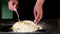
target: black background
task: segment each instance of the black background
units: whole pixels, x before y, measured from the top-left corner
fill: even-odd
[[[60,19],[60,17],[59,17],[59,11],[58,10],[59,8],[58,8],[58,1],[57,0],[45,0],[44,5],[43,5],[43,18],[42,19]],[[23,11],[23,13],[25,13],[25,15],[22,15],[20,16],[20,19],[25,19],[26,17],[27,19],[34,19],[34,15],[32,13],[33,13],[33,7],[34,7],[36,0],[35,1],[33,0],[30,1],[29,0],[22,1],[22,2],[20,1],[19,3],[23,3],[19,5],[20,9],[18,9],[19,11]],[[16,19],[15,15],[16,16],[16,14],[14,13],[14,19]],[[26,6],[28,4],[28,6]],[[30,11],[32,11],[30,12]],[[26,3],[27,3],[27,4]],[[29,4],[28,3],[29,3]],[[28,12],[29,11],[29,12]]]
[[[60,19],[60,17],[59,17],[59,1],[58,0],[45,0],[44,5],[43,5],[43,18],[42,19]],[[26,14],[26,17],[22,17],[25,16],[24,14],[23,16],[20,16],[22,19],[25,19],[27,17],[27,19],[34,19],[34,15],[32,14],[33,13],[33,10],[36,0],[25,0],[21,2],[21,0],[19,0],[20,2],[19,2],[20,4],[19,7],[20,7],[20,11],[23,11],[23,13],[25,13]],[[16,13],[13,13],[14,16],[13,16],[13,20],[16,20],[17,18],[16,18],[17,16],[16,16]],[[1,16],[1,5],[0,5],[0,16]],[[29,2],[30,6],[29,5],[27,7],[25,7]],[[23,2],[23,3],[25,3],[25,4],[22,5],[21,3]],[[2,18],[0,17],[0,19]],[[1,0],[0,3],[1,3]],[[28,3],[26,4],[26,3]],[[29,9],[31,9],[29,10]],[[32,11],[30,12],[30,11]],[[24,7],[23,6],[24,6]],[[23,7],[23,8],[22,7]],[[23,10],[22,10],[23,9]],[[28,10],[27,10],[28,9]],[[19,10],[18,10],[19,11]],[[25,12],[26,11],[26,12]],[[29,12],[28,11],[29,11]]]

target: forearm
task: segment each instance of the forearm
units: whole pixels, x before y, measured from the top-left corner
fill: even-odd
[[[42,2],[42,3],[46,0],[37,0],[38,2]]]

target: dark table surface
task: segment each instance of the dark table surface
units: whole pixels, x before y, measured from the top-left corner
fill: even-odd
[[[41,32],[39,32],[27,33],[22,33],[12,32],[12,30],[10,29],[15,22],[13,21],[9,21],[0,23],[0,34],[60,34],[59,30],[60,31],[57,21],[58,20],[53,19],[55,20],[51,19],[46,20],[44,22],[44,20],[40,22],[40,25],[42,25],[43,29],[39,31]]]

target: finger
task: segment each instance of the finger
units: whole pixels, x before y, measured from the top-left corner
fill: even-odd
[[[35,19],[37,15],[36,13],[36,9],[34,7],[34,15]]]
[[[37,12],[36,11],[35,6],[34,8],[34,15],[35,19],[34,22],[36,23]]]
[[[41,19],[41,16],[40,15],[36,21],[37,24]]]
[[[11,0],[10,2],[9,0],[8,5],[9,10],[13,10],[13,6]]]
[[[8,5],[9,10],[11,10],[10,6],[10,2],[9,0]]]
[[[35,17],[38,18],[33,21],[37,24],[38,23],[38,19],[40,18]]]
[[[19,7],[17,7],[18,3],[17,1],[15,4],[14,2],[14,7],[17,8]]]
[[[37,23],[42,19],[42,15],[43,15],[42,11],[40,11],[38,18],[36,22]]]
[[[39,16],[40,15],[38,11],[37,10],[37,15],[34,22],[36,22],[38,20]]]
[[[42,11],[41,10],[39,11],[38,9],[37,13],[37,17],[36,17],[34,22],[38,23],[41,19],[42,17]]]

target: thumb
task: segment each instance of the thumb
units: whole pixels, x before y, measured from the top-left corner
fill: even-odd
[[[14,5],[14,6],[14,10],[16,13],[17,9],[16,5]]]
[[[35,23],[37,24],[37,19],[35,19],[34,22]]]

